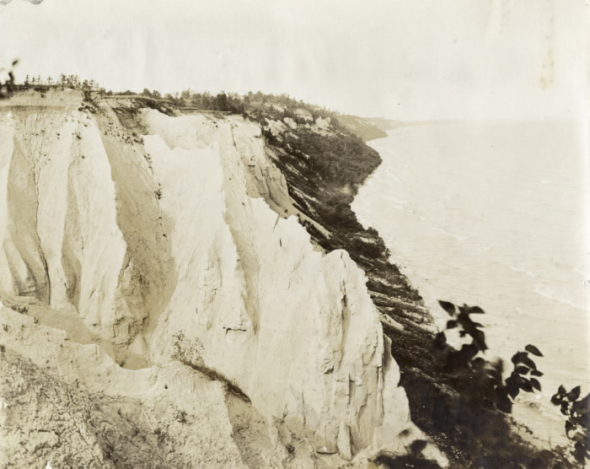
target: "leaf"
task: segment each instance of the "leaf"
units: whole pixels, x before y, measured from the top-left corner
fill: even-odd
[[[574,448],[575,448],[574,453],[574,455],[576,459],[579,463],[583,464],[585,459],[586,453],[585,445],[584,444],[580,442],[576,442]]]
[[[485,312],[483,309],[478,306],[474,306],[472,307],[468,307],[468,314],[484,314]]]
[[[520,386],[520,384],[517,379],[519,378],[518,376],[513,374],[513,375],[506,379],[506,384],[505,388],[507,393],[514,399],[518,395]]]
[[[511,359],[511,360],[515,365],[517,364],[521,364],[525,365],[534,370],[537,368],[535,363],[529,358],[527,353],[525,352],[516,352]]]
[[[462,325],[466,325],[474,323],[473,322],[469,316],[465,308],[461,307],[459,309],[460,311],[457,316],[459,321]]]
[[[521,363],[526,365],[530,367],[532,369],[537,369],[536,365],[533,360],[531,360],[528,356],[524,356],[521,360]]]
[[[575,425],[569,420],[568,419],[565,423],[565,428],[566,434],[569,438],[569,432],[573,430],[575,427]]]
[[[566,394],[566,390],[563,385],[560,385],[558,389],[558,394]]]
[[[496,403],[496,407],[501,411],[505,413],[511,413],[512,409],[512,403],[508,397],[506,396],[500,396],[497,401]]]
[[[560,405],[562,400],[558,394],[554,394],[551,398],[551,403],[554,405]]]
[[[526,353],[524,352],[516,352],[511,358],[512,363],[517,364],[521,362],[521,358],[522,356],[526,356]]]
[[[512,385],[507,387],[507,391],[511,398],[514,399],[518,396],[519,392],[519,388],[515,385]]]
[[[517,373],[522,375],[526,375],[530,370],[528,367],[521,365],[519,365],[515,367],[516,374]]]
[[[577,400],[580,395],[581,391],[581,390],[580,386],[577,386],[567,393],[567,396],[568,400],[572,402]]]
[[[448,329],[452,329],[458,326],[458,321],[454,320],[449,320],[448,322],[447,320],[446,328]]]
[[[537,370],[532,370],[531,373],[532,376],[540,377],[544,375],[543,374],[541,371]]]
[[[543,357],[543,355],[538,348],[531,344],[528,344],[525,348],[525,350],[532,354],[537,356],[539,357]]]
[[[456,307],[453,303],[441,300],[438,301],[441,307],[451,316],[455,316],[456,311]]]
[[[568,413],[568,403],[566,402],[562,402],[561,405],[560,410],[563,415],[567,415]]]
[[[579,414],[584,414],[590,411],[590,393],[587,395],[582,399],[575,402],[572,407],[573,407],[574,411],[578,413]]]
[[[535,378],[530,378],[530,380],[529,380],[533,389],[535,389],[539,391],[541,391],[541,385],[539,381]]]
[[[480,351],[484,351],[487,350],[487,346],[485,340],[485,334],[481,331],[477,329],[476,329],[469,335],[471,335],[475,344],[476,344]]]
[[[527,392],[533,392],[533,387],[529,379],[523,379],[520,386],[521,388],[522,389]]]

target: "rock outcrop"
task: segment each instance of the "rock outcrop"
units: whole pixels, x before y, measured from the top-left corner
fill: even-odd
[[[303,223],[321,232],[322,227],[297,206],[259,125],[237,116],[197,113],[168,115],[124,97],[85,101],[79,93],[55,91],[42,98],[36,93],[22,93],[0,104],[0,320],[2,324],[2,453],[7,467],[177,467],[366,467],[380,455],[403,456],[421,435],[410,420],[408,404],[378,313],[367,289],[367,276],[343,249],[326,254],[311,239]],[[433,446],[427,445],[424,454],[445,464]]]

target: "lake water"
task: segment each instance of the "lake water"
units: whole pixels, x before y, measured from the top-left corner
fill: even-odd
[[[545,355],[535,361],[545,375],[541,378],[542,394],[526,396],[515,410],[515,417],[532,427],[539,438],[555,441],[563,437],[563,420],[548,400],[560,383],[570,387],[581,383],[584,392],[590,391],[589,240],[588,224],[590,183],[586,126],[564,121],[547,122],[514,122],[444,123],[401,126],[389,132],[388,137],[368,142],[383,157],[383,163],[360,190],[353,207],[363,224],[377,228],[391,251],[393,262],[400,266],[421,293],[439,325],[444,325],[447,317],[437,304],[438,299],[481,306],[487,313],[476,319],[484,325],[491,356],[500,356],[506,359],[529,343],[536,345]]]

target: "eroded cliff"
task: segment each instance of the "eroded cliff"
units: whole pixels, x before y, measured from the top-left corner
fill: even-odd
[[[3,358],[2,406],[4,463],[15,468],[51,463],[52,467],[335,467],[377,465],[379,456],[399,457],[414,451],[412,442],[424,438],[411,422],[407,399],[374,301],[367,288],[367,275],[343,248],[326,253],[311,239],[308,230],[334,240],[329,231],[317,222],[288,184],[277,148],[268,145],[261,126],[242,117],[210,113],[163,113],[129,97],[85,101],[79,92],[52,91],[42,98],[34,92],[20,94],[0,104],[0,288]],[[308,130],[321,137],[331,134],[324,121],[311,122]],[[426,445],[424,456],[445,462],[432,445]],[[26,446],[27,434],[39,436]]]

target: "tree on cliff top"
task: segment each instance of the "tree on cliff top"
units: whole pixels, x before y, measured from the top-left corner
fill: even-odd
[[[14,90],[15,81],[14,68],[18,65],[19,61],[18,59],[14,59],[11,64],[9,68],[0,68],[0,73],[6,76],[4,77],[6,78],[0,79],[0,98],[5,98],[11,96]]]

